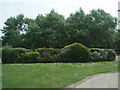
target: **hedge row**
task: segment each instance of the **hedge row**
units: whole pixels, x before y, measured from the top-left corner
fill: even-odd
[[[104,49],[94,48],[90,48],[91,54],[91,61],[113,61],[114,60],[116,55],[115,54],[114,50],[110,49]]]
[[[33,50],[31,50],[23,48],[13,48],[8,46],[2,47],[2,63],[43,63],[60,62],[86,62],[103,61],[113,61],[115,58],[115,54],[113,50],[109,49],[90,48],[90,49],[79,43],[75,43],[70,45],[63,47],[65,48],[60,49],[48,48],[40,48]]]

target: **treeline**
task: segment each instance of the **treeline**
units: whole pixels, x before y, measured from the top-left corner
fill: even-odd
[[[12,17],[8,18],[6,22],[5,21],[5,26],[3,27],[2,32],[4,35],[2,38],[2,42],[3,46],[7,45],[11,45],[13,47],[21,47],[30,49],[43,48],[62,48],[67,45],[71,44],[75,42],[81,43],[86,46],[89,47],[109,48],[119,47],[118,46],[118,39],[117,35],[118,33],[116,29],[115,31],[115,28],[117,24],[117,19],[104,11],[104,10],[99,9],[97,10],[91,10],[89,14],[85,14],[84,10],[80,9],[74,13],[70,14],[70,15],[66,20],[64,16],[59,14],[53,10],[51,10],[51,12],[45,15],[38,15],[35,19],[31,19],[26,17],[22,14],[15,16],[17,17]]]

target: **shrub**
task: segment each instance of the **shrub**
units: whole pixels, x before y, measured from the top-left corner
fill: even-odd
[[[48,48],[39,48],[34,50],[40,53],[40,56],[38,58],[38,62],[55,62],[56,61],[56,57],[57,55],[60,51],[60,49]]]
[[[14,54],[13,49],[11,46],[6,46],[2,47],[2,63],[9,63],[14,59],[12,59],[15,55],[14,56],[15,52]]]
[[[92,60],[94,61],[96,58],[92,55],[94,55],[95,52],[95,54],[100,53],[99,59],[98,57],[96,61],[111,61],[115,59],[115,52],[111,49],[103,49],[95,48],[91,48],[90,50],[92,54],[91,57]]]
[[[22,63],[37,63],[38,61],[38,59],[37,59],[39,56],[39,52],[26,52],[24,53],[23,53],[19,56],[21,64]]]
[[[20,56],[18,56],[22,54],[20,53],[30,52],[30,50],[23,48],[13,48],[9,46],[6,46],[2,48],[2,63],[17,63],[22,62],[20,60]]]
[[[58,57],[59,62],[62,62],[60,61],[65,62],[85,62],[89,60],[90,58],[90,52],[87,47],[86,47],[83,45],[79,43],[75,43],[64,47],[59,54]]]
[[[101,59],[102,61],[107,60],[107,57],[108,53],[109,52],[105,51],[105,49],[101,49],[100,51],[101,55]]]
[[[106,49],[104,50],[108,52],[107,56],[107,60],[110,61],[116,60],[115,59],[116,54],[115,54],[114,50],[110,49]]]

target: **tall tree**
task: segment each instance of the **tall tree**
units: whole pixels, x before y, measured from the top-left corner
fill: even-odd
[[[3,27],[2,33],[5,35],[2,37],[3,41],[3,45],[7,45],[5,44],[9,45],[12,45],[13,47],[17,47],[22,45],[22,41],[21,34],[20,35],[21,31],[23,31],[24,26],[23,25],[24,21],[23,18],[24,20],[24,15],[21,14],[16,17],[12,17],[8,18],[6,22],[5,21],[5,25],[7,26]]]
[[[91,37],[93,42],[91,43],[93,43],[93,47],[104,47],[109,48],[113,46],[113,41],[112,37],[113,39],[112,35],[114,32],[115,28],[117,24],[117,19],[113,17],[108,13],[107,13],[103,10],[99,9],[97,10],[91,10],[90,14],[89,15],[91,19],[91,23],[88,27],[90,33],[90,37]]]
[[[65,27],[64,29],[65,25],[65,20],[63,16],[58,14],[58,13],[53,10],[45,16],[41,15],[37,16],[36,21],[36,22],[39,27],[39,31],[42,33],[44,33],[44,38],[44,42],[42,42],[43,46],[45,46],[45,48],[47,44],[47,47],[51,47],[59,48],[64,46],[65,44]],[[43,36],[41,37],[42,39],[43,37]],[[43,43],[46,42],[46,44]],[[64,36],[64,40],[63,38]]]
[[[83,44],[87,46],[91,45],[90,44],[90,37],[88,28],[85,27],[87,27],[86,24],[86,18],[87,20],[86,16],[87,17],[84,11],[80,8],[79,10],[74,13],[76,14],[71,14],[70,17],[67,18],[67,24],[68,22],[67,27],[68,27],[66,32],[68,36],[69,40],[71,43],[78,42]]]

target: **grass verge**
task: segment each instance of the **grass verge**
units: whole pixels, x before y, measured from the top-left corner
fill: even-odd
[[[111,72],[118,71],[118,61],[113,61],[109,62],[101,62],[83,63],[52,63],[30,64],[3,64],[2,67],[2,81],[3,79],[2,87],[5,88],[62,88],[70,84],[74,83],[83,79],[86,77],[101,73]]]

